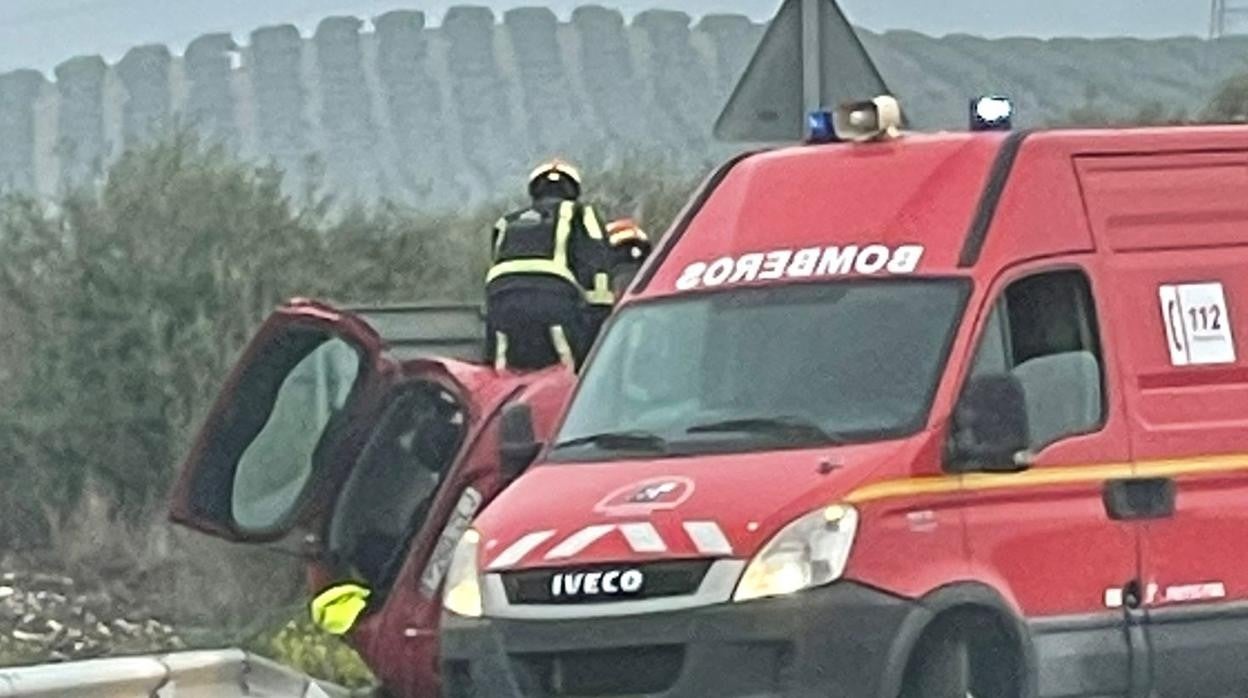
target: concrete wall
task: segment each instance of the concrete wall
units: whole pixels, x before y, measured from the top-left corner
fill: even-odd
[[[179,123],[190,124],[245,157],[273,161],[291,173],[293,187],[310,173],[319,173],[330,191],[344,199],[386,196],[421,206],[457,206],[489,198],[500,186],[514,192],[533,161],[556,153],[591,164],[639,153],[656,153],[674,166],[700,165],[732,151],[710,139],[710,126],[765,29],[742,16],[715,15],[694,19],[684,12],[652,9],[627,22],[617,11],[593,5],[578,8],[566,23],[544,7],[515,8],[499,17],[486,7],[453,7],[438,28],[429,27],[422,12],[400,10],[372,18],[371,27],[354,17],[327,17],[308,38],[291,25],[257,29],[240,45],[229,35],[199,37],[178,57],[162,46],[137,47],[112,66],[98,57],[75,57],[57,67],[51,80],[32,70],[0,75],[0,188],[54,194],[67,186],[92,181],[121,150]],[[918,125],[961,128],[967,97],[980,92],[1006,92],[1018,99],[1026,122],[1057,118],[1094,95],[1112,110],[1128,113],[1151,101],[1200,108],[1221,80],[1245,68],[1246,40],[985,40],[957,35],[940,39],[902,32],[863,37]]]

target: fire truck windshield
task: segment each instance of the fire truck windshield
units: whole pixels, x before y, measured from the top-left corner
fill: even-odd
[[[549,456],[552,461],[598,461],[640,456],[655,457],[812,447],[904,437],[923,427],[970,285],[964,280],[911,278],[740,288],[637,303],[619,311],[593,361],[586,366],[579,389]]]

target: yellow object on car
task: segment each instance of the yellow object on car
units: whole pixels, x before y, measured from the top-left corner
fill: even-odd
[[[348,633],[366,608],[371,591],[363,586],[351,583],[337,584],[319,594],[310,602],[310,611],[313,623],[327,633],[340,636]]]

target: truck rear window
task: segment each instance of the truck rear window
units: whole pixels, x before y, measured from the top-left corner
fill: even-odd
[[[619,313],[587,368],[549,459],[557,461],[600,460],[623,457],[742,452],[880,440],[912,434],[923,426],[969,290],[969,282],[949,279],[905,279],[755,287],[689,295],[631,305]]]

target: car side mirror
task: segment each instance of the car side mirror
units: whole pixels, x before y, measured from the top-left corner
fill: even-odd
[[[537,441],[535,435],[531,407],[523,403],[515,403],[506,407],[500,418],[500,458],[501,472],[504,482],[509,483],[513,481],[526,471],[536,458],[543,444]]]
[[[951,449],[953,463],[958,471],[1003,472],[1017,472],[1028,468],[1029,427],[1023,386],[1015,376],[1004,374],[976,376],[967,384],[954,415]]]

